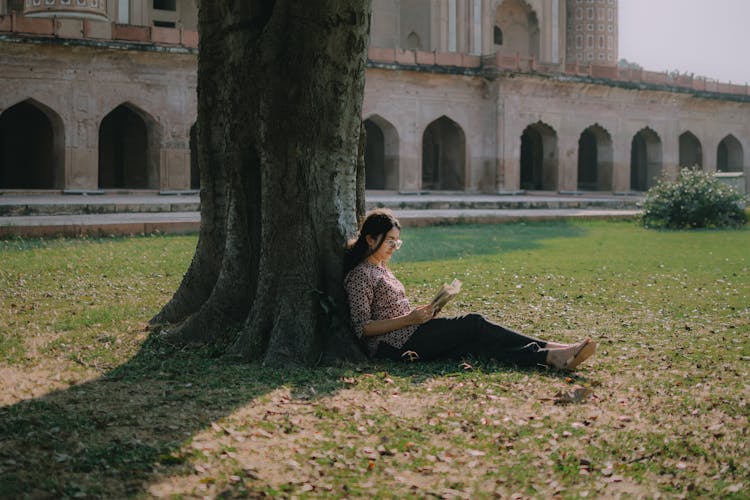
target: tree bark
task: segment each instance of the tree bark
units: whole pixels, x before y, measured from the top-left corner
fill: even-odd
[[[278,365],[315,363],[321,359],[362,358],[362,353],[349,330],[347,301],[342,287],[344,242],[356,232],[356,183],[365,65],[370,19],[370,0],[201,0],[199,7],[198,110],[198,159],[201,178],[201,228],[195,256],[173,299],[151,321],[160,324],[166,340],[178,344],[226,343],[233,354]]]
[[[366,129],[363,121],[360,128],[356,173],[356,215],[358,227],[360,228],[366,216],[366,183],[365,160],[367,137]]]

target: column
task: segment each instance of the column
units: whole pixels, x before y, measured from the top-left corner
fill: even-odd
[[[490,0],[482,0],[482,16],[481,53],[486,55],[494,52],[494,13],[491,8],[491,4]]]
[[[578,189],[577,183],[578,165],[578,147],[579,135],[572,135],[561,130],[558,136],[559,159],[558,166],[558,190],[562,193],[575,193]]]
[[[662,173],[664,177],[672,180],[676,179],[679,168],[679,144],[678,133],[676,123],[676,118],[666,126],[665,133],[661,136],[663,149],[662,154]]]
[[[466,53],[470,53],[469,26],[469,22],[471,18],[469,16],[469,0],[457,0],[456,11],[456,52]]]
[[[551,34],[552,32],[551,62],[555,64],[559,63],[560,59],[560,52],[559,48],[560,42],[559,34],[560,20],[560,15],[559,4],[557,0],[552,0],[552,19]]]
[[[417,192],[421,189],[422,177],[422,139],[421,134],[412,124],[404,133],[399,142],[399,191],[407,193],[412,192]]]
[[[469,52],[475,55],[482,55],[482,13],[483,9],[482,0],[472,0],[471,19],[471,28],[470,32],[471,40],[471,46]]]
[[[702,143],[703,163],[702,162],[704,172],[717,172],[717,159],[718,145],[721,140],[711,136],[706,138]]]
[[[612,167],[613,171],[612,186],[612,192],[622,194],[630,191],[630,157],[632,136],[628,136],[621,127],[617,127],[617,132],[613,138],[613,150],[612,155],[613,163]]]
[[[457,0],[448,0],[448,33],[447,48],[449,52],[456,52],[457,48],[457,8],[456,4]]]
[[[433,0],[431,7],[432,24],[431,29],[431,40],[432,42],[430,50],[435,50],[439,52],[448,52],[448,3],[444,0]]]

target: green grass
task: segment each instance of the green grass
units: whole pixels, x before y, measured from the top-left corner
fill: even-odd
[[[631,222],[553,222],[523,224],[406,228],[401,235],[405,243],[391,265],[415,303],[427,302],[440,284],[460,277],[464,289],[443,314],[477,311],[508,326],[542,337],[570,341],[589,335],[599,342],[598,354],[574,376],[541,370],[520,370],[467,360],[469,365],[372,363],[312,369],[276,370],[230,360],[211,350],[177,351],[148,338],[145,323],[173,293],[192,256],[196,237],[175,237],[0,241],[0,497],[97,497],[202,496],[395,497],[519,495],[533,497],[744,497],[750,486],[750,451],[747,444],[750,346],[750,231],[649,231]],[[555,405],[556,393],[581,386],[591,389],[594,395],[583,404]]]

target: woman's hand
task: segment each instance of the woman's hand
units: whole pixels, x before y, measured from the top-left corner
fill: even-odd
[[[430,305],[426,305],[417,307],[411,311],[407,317],[411,324],[421,324],[425,323],[433,318],[435,313],[434,308]]]

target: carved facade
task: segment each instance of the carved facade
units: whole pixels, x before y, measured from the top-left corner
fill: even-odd
[[[366,158],[369,189],[506,193],[522,191],[604,191],[621,193],[646,190],[660,174],[674,175],[680,165],[748,174],[750,163],[750,92],[747,87],[643,71],[617,69],[617,0],[374,0],[371,38],[363,114],[368,140]],[[191,163],[190,146],[196,118],[196,10],[194,0],[0,0],[0,190],[184,190],[198,187],[197,172]]]

